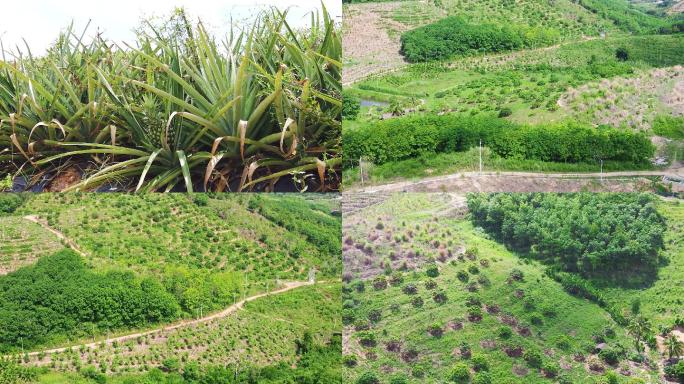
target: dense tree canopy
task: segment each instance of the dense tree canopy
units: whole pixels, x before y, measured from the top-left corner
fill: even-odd
[[[589,275],[596,273],[609,274],[656,268],[658,259],[658,252],[663,246],[663,237],[666,227],[664,219],[656,210],[652,196],[644,194],[507,194],[472,194],[467,197],[473,223],[483,228],[512,249],[528,253],[562,270]]]
[[[459,55],[463,55],[481,52],[497,52],[508,51],[530,46],[539,46],[548,45],[560,39],[560,33],[552,29],[505,25],[485,24],[477,25],[468,23],[457,17],[448,17],[434,23],[406,32],[401,36],[402,52],[409,62],[416,62],[447,59]]]
[[[530,126],[517,124],[506,120],[488,116],[475,117],[464,115],[426,116],[392,119],[352,130],[347,130],[342,134],[345,154],[345,168],[354,165],[354,160],[364,157],[376,164],[380,164],[417,157],[423,154],[462,151],[479,145],[480,140],[497,155],[506,158],[513,158],[574,163],[610,160],[634,163],[644,163],[654,154],[654,147],[644,134],[604,127],[594,128],[573,122]]]
[[[133,327],[170,320],[179,316],[180,308],[175,298],[157,281],[151,278],[139,279],[129,272],[111,272],[100,274],[87,269],[79,255],[71,250],[62,250],[53,255],[42,258],[35,264],[0,278],[0,352],[16,349],[20,342],[27,348],[58,338],[78,334],[90,335],[94,329],[109,330],[125,327]]]

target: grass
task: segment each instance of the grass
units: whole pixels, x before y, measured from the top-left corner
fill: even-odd
[[[63,32],[44,57],[37,57],[14,51],[0,60],[0,172],[32,177],[33,184],[46,172],[52,177],[70,166],[84,169],[81,181],[67,186],[71,190],[89,190],[104,184],[119,184],[128,190],[228,190],[273,189],[269,184],[282,178],[290,184],[303,173],[311,175],[304,186],[320,190],[335,189],[335,171],[339,161],[341,43],[335,22],[325,10],[311,16],[311,24],[307,29],[293,30],[286,22],[287,13],[272,9],[261,14],[247,30],[238,30],[221,40],[209,35],[201,24],[190,24],[183,10],[177,10],[164,27],[144,23],[129,50],[115,45],[99,36],[87,42],[70,28]]]
[[[364,184],[380,184],[407,179],[414,179],[451,174],[462,172],[479,172],[479,149],[473,148],[465,152],[460,152],[429,154],[416,158],[377,165],[367,163],[364,172]],[[492,155],[488,148],[483,147],[483,171],[487,172],[498,171],[511,171],[553,173],[593,173],[600,172],[601,168],[600,164],[542,162],[544,161],[517,159],[506,159]],[[637,164],[631,164],[620,162],[604,162],[603,171],[647,170],[651,169],[651,165]],[[343,185],[348,188],[360,185],[360,176],[358,167],[344,171],[343,178]]]
[[[535,367],[521,357],[509,356],[503,347],[520,347],[522,351],[538,350],[543,364],[559,364],[559,375],[569,382],[598,382],[606,371],[616,371],[620,384],[633,380],[658,381],[658,371],[643,364],[623,361],[612,367],[595,355],[594,346],[602,339],[612,348],[624,348],[628,356],[634,347],[626,329],[615,323],[607,312],[592,302],[570,295],[556,282],[546,275],[544,266],[510,252],[471,224],[457,197],[446,194],[395,194],[350,216],[345,223],[345,264],[360,266],[347,271],[343,296],[345,328],[350,340],[345,344],[345,355],[356,356],[357,365],[344,367],[345,381],[354,382],[365,372],[375,373],[377,377],[403,376],[410,383],[443,383],[455,365],[465,363],[472,376],[478,375],[474,368],[477,355],[488,361],[490,380],[497,383],[541,383],[558,382],[547,371]],[[603,292],[625,309],[633,298],[642,296],[642,313],[658,325],[672,325],[673,315],[677,313],[679,290],[672,285],[683,272],[678,258],[681,253],[681,210],[677,204],[662,202],[657,207],[662,212],[668,212],[668,254],[672,264],[660,268],[660,278],[654,287],[639,291]],[[598,361],[602,372],[590,371],[584,362],[576,360],[581,354],[586,361]],[[439,304],[433,300],[434,293],[439,291],[446,293],[447,303]],[[384,290],[372,287],[379,275],[389,283]],[[470,346],[472,357],[464,357],[459,349],[463,342]],[[442,336],[431,335],[428,331],[432,325],[442,330]],[[374,345],[360,343],[370,334],[374,335]],[[662,357],[652,349],[647,356],[654,361]],[[415,285],[417,293],[407,295],[406,286]],[[418,356],[408,360],[405,353],[413,349]],[[417,296],[423,299],[423,305],[417,308],[413,302]],[[469,318],[472,313],[481,313],[482,319]],[[522,278],[513,278],[513,270],[521,272]],[[430,272],[432,264],[437,267],[438,275]],[[487,309],[497,305],[498,313]],[[471,304],[475,297],[481,304]],[[510,337],[501,329],[512,331]],[[362,252],[356,244],[364,244]],[[366,289],[359,289],[362,280]]]

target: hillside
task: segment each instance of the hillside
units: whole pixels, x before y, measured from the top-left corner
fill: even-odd
[[[320,374],[333,379],[339,375],[334,365],[320,366],[305,361],[333,354],[339,319],[339,286],[336,282],[341,271],[339,198],[334,195],[218,195],[39,194],[22,196],[20,205],[11,207],[1,218],[3,242],[0,259],[8,271],[0,280],[0,353],[15,354],[35,380],[86,380],[113,380],[113,376],[136,374],[142,383],[160,367],[174,381],[173,373],[187,375],[189,368],[203,374],[227,365],[246,377],[263,369],[274,379]],[[56,371],[81,373],[60,379]]]
[[[678,170],[684,157],[683,51],[684,37],[680,32],[681,19],[662,12],[649,12],[644,6],[621,0],[568,2],[560,1],[447,1],[420,3],[423,12],[434,7],[442,11],[442,15],[399,28],[388,35],[395,38],[391,44],[364,34],[383,35],[371,22],[360,23],[349,30],[350,48],[348,55],[350,78],[345,78],[346,111],[343,133],[360,129],[374,131],[386,120],[399,120],[405,117],[455,115],[479,117],[503,120],[531,126],[579,123],[584,127],[606,127],[645,133],[656,147],[648,162],[641,164],[609,164],[605,171]],[[382,184],[409,179],[451,174],[479,169],[479,155],[468,151],[434,150],[428,146],[420,155],[386,163],[366,155],[364,183]],[[514,161],[497,154],[484,135],[484,171],[601,172],[601,153],[590,161],[577,163],[538,161],[528,156]],[[412,2],[386,3],[349,4],[350,23],[371,18],[388,19]],[[357,156],[352,164],[345,160],[344,185],[357,188],[361,179]],[[368,57],[356,57],[356,52],[364,50],[367,42],[386,50],[376,54],[377,68]],[[382,27],[392,23],[377,21]],[[391,7],[393,11],[377,9]]]
[[[354,383],[388,382],[393,383],[520,383],[605,383],[663,382],[661,366],[667,352],[657,348],[655,335],[642,361],[635,350],[633,334],[608,306],[583,298],[552,278],[547,264],[508,249],[480,228],[473,227],[465,200],[457,195],[441,194],[394,194],[383,202],[375,203],[345,216],[344,235],[345,280],[343,301],[345,380]],[[603,287],[598,289],[623,312],[630,315],[631,301],[642,295],[641,315],[652,322],[653,329],[672,329],[676,319],[671,315],[682,311],[674,302],[677,292],[665,289],[676,275],[681,280],[681,243],[669,239],[669,264],[660,269],[658,280],[651,285],[611,293]],[[666,216],[669,229],[665,238],[679,238],[681,204],[658,203],[658,212],[678,212]],[[348,195],[344,206],[360,206],[353,201],[367,200],[360,195]],[[657,301],[664,305],[645,304],[651,292],[665,295]]]

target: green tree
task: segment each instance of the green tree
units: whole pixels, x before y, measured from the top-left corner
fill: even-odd
[[[664,343],[667,349],[669,359],[671,360],[683,354],[684,347],[684,343],[677,338],[674,334],[669,334],[667,338],[665,339]]]
[[[648,335],[652,333],[651,323],[645,318],[640,315],[633,318],[628,325],[627,329],[630,334],[634,337],[636,350],[640,353],[643,351],[643,347],[642,342]]]

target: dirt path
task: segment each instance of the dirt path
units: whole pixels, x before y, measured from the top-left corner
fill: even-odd
[[[314,284],[307,281],[295,281],[293,282],[286,282],[282,288],[266,293],[259,294],[249,297],[238,302],[219,312],[197,319],[187,320],[183,320],[172,324],[146,331],[129,334],[107,339],[107,340],[52,349],[32,352],[28,353],[29,356],[35,356],[41,354],[49,354],[62,352],[70,350],[78,349],[82,347],[88,348],[94,348],[102,343],[111,344],[115,342],[123,342],[156,333],[208,322],[218,319],[226,317],[238,310],[242,309],[245,303],[270,295],[283,293],[300,287]],[[324,283],[323,281],[318,283]]]
[[[71,247],[75,252],[79,253],[82,257],[86,257],[86,255],[78,246],[75,242],[62,233],[62,232],[51,227],[43,220],[39,219],[39,217],[35,215],[28,215],[23,217],[24,219],[38,224],[55,235],[57,237]]]
[[[650,176],[667,177],[673,179],[684,180],[684,168],[676,168],[663,171],[630,171],[598,173],[546,173],[524,172],[466,172],[427,178],[415,181],[401,181],[382,185],[348,189],[347,192],[375,193],[382,192],[493,192],[578,192],[587,189],[601,191],[633,191],[638,189],[641,184],[648,184],[643,178]],[[680,187],[684,191],[684,184]],[[603,176],[603,182],[599,181]]]

